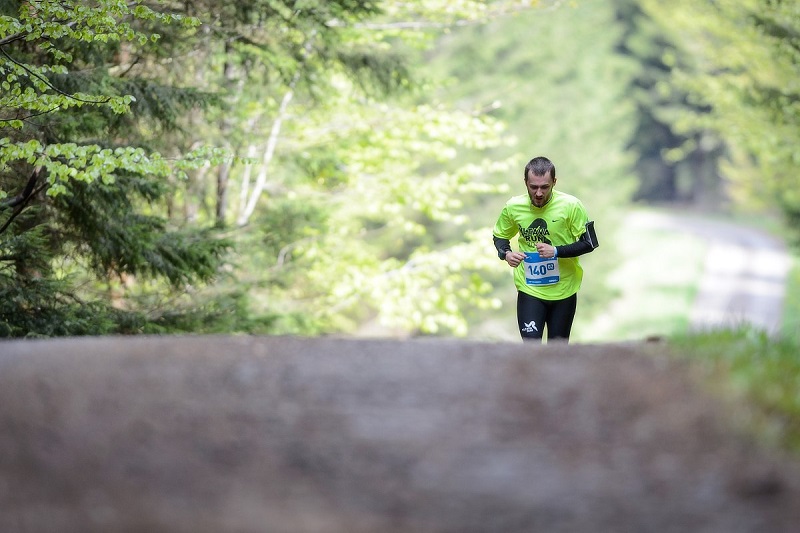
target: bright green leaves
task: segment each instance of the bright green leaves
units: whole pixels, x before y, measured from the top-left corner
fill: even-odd
[[[289,121],[285,133],[292,147],[303,147],[296,156],[315,180],[304,182],[296,176],[282,184],[289,190],[285,201],[325,215],[324,223],[314,222],[285,244],[290,254],[276,253],[281,268],[270,269],[268,288],[252,290],[253,298],[291,309],[293,301],[307,302],[304,318],[329,331],[348,331],[372,316],[389,330],[442,335],[466,335],[467,328],[466,310],[491,308],[497,304],[490,294],[490,285],[482,281],[486,270],[497,268],[496,255],[491,248],[490,230],[469,231],[463,203],[479,194],[497,191],[486,179],[492,173],[509,172],[508,163],[473,157],[505,142],[503,126],[489,116],[461,111],[439,104],[415,104],[404,99],[369,100],[347,97],[355,90],[343,79],[335,80],[339,91],[320,106],[306,110],[299,122]],[[437,226],[443,226],[460,244],[438,245]],[[264,211],[271,214],[279,200],[275,198],[263,204]],[[273,232],[291,239],[291,232],[275,224]]]
[[[167,24],[178,25],[181,38],[199,23],[196,19],[155,10],[169,7],[160,2],[146,4],[138,0],[100,0],[91,2],[13,1],[22,8],[16,17],[0,17],[0,190],[0,282],[0,336],[98,334],[143,331],[188,291],[214,281],[230,244],[212,230],[198,227],[176,228],[165,215],[176,183],[195,167],[223,162],[226,156],[216,149],[197,149],[182,157],[185,150],[174,149],[162,139],[154,140],[172,117],[163,117],[165,110],[177,115],[201,104],[197,91],[179,89],[159,79],[159,31]]]
[[[26,162],[30,165],[34,164],[38,158],[38,154],[41,149],[41,145],[37,140],[33,140],[23,143],[12,143],[9,138],[0,139],[0,171],[6,170],[10,162],[17,160],[21,160]]]
[[[356,267],[345,268],[335,280],[330,292],[330,301],[322,308],[323,314],[329,310],[341,313],[351,308],[363,309],[365,304],[375,309],[380,323],[389,330],[431,334],[467,335],[468,329],[467,316],[469,310],[496,309],[500,303],[490,295],[493,288],[485,279],[485,272],[497,267],[496,256],[483,231],[468,232],[462,243],[440,249],[418,248],[405,259],[398,257],[367,265],[359,262]]]
[[[72,62],[72,53],[60,48],[59,41],[88,42],[131,41],[143,46],[158,40],[158,35],[145,33],[134,29],[130,19],[182,24],[188,27],[198,25],[199,21],[181,15],[156,12],[137,1],[132,3],[105,0],[91,6],[74,3],[39,1],[27,2],[21,7],[18,20],[7,16],[0,18],[0,39],[6,41],[0,56],[0,85],[3,91],[0,101],[0,109],[13,110],[0,115],[0,127],[22,128],[25,119],[35,115],[91,105],[106,106],[115,114],[129,113],[132,96],[115,94],[67,93],[56,88],[49,78],[50,74],[66,74],[65,64]],[[30,64],[20,57],[16,59],[12,43],[18,39],[34,42],[52,57],[54,64]]]
[[[68,191],[67,182],[72,179],[88,183],[98,180],[108,183],[113,182],[115,173],[122,170],[133,173],[166,176],[172,173],[172,167],[158,154],[147,154],[144,150],[131,147],[111,149],[102,148],[96,145],[81,146],[73,143],[65,143],[43,146],[36,139],[23,143],[11,143],[8,138],[0,140],[0,172],[6,171],[15,161],[23,161],[29,165],[47,170],[47,179],[50,185],[47,191],[47,195],[54,196]]]
[[[168,24],[176,23],[189,27],[197,25],[199,21],[181,15],[157,12],[138,1],[131,2],[107,0],[92,4],[32,1],[23,3],[18,18],[0,17],[0,37],[4,42],[0,56],[0,128],[23,130],[22,135],[34,135],[41,116],[87,107],[104,108],[117,115],[128,114],[135,99],[132,95],[116,94],[107,87],[99,87],[97,92],[65,91],[53,84],[52,77],[68,75],[68,67],[57,62],[71,62],[72,54],[60,48],[60,43],[77,42],[91,43],[128,40],[143,45],[154,42],[158,36],[135,30],[131,21],[150,21]],[[135,148],[104,149],[89,142],[87,146],[53,143],[43,146],[37,140],[21,141],[9,137],[0,141],[0,171],[7,170],[13,162],[18,161],[46,169],[51,186],[47,194],[57,195],[67,190],[66,182],[71,179],[89,182],[99,179],[109,180],[117,170],[161,176],[169,175],[174,170],[157,154],[147,155],[143,150]],[[15,51],[14,42],[21,39],[34,42],[51,57],[54,63],[26,63],[22,52]],[[197,165],[189,160],[182,165],[188,169]]]
[[[88,5],[76,2],[68,2],[37,1],[33,0],[24,3],[20,10],[18,19],[7,17],[0,18],[0,35],[7,36],[18,35],[29,41],[41,41],[42,48],[50,51],[58,58],[59,51],[52,44],[54,40],[65,39],[81,42],[133,41],[143,45],[150,41],[153,36],[135,29],[130,20],[158,22],[164,24],[179,24],[184,27],[195,27],[200,24],[197,19],[177,14],[155,11],[138,0],[131,2],[104,0]]]
[[[44,146],[37,140],[15,143],[6,138],[0,140],[0,173],[6,171],[16,162],[24,162],[34,167],[46,169],[49,185],[47,195],[54,196],[68,192],[68,180],[74,180],[89,183],[99,180],[106,184],[113,183],[116,174],[121,171],[133,174],[155,176],[164,178],[175,175],[184,176],[186,171],[197,168],[210,162],[220,164],[228,159],[229,155],[224,150],[206,147],[199,147],[181,158],[174,160],[166,160],[160,154],[133,147],[103,148],[97,145],[80,145],[73,143],[63,143]]]

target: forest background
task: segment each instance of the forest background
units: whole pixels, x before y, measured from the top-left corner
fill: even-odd
[[[663,3],[655,0],[487,1],[254,0],[161,2],[127,1],[65,2],[0,0],[0,336],[15,337],[152,333],[249,333],[256,334],[439,335],[516,340],[513,285],[491,242],[491,228],[506,198],[522,192],[522,169],[531,156],[546,155],[557,164],[560,189],[582,198],[598,227],[602,247],[582,260],[587,273],[580,301],[576,340],[617,340],[631,336],[681,331],[687,321],[649,323],[633,308],[629,322],[593,338],[589,326],[619,295],[620,242],[640,237],[642,252],[659,251],[662,241],[640,236],[624,224],[626,213],[642,204],[736,216],[763,225],[799,243],[800,15],[793,2],[762,0]],[[688,283],[677,296],[690,302],[693,288]],[[665,267],[676,266],[665,251]]]

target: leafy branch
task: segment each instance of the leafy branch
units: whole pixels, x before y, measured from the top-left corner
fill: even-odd
[[[100,105],[108,103],[113,99],[110,96],[102,100],[91,100],[79,98],[78,96],[64,92],[56,87],[48,80],[43,76],[35,72],[26,65],[12,58],[3,48],[0,43],[0,52],[3,56],[26,72],[31,76],[36,78],[52,90],[61,95],[70,99],[84,103],[95,105]],[[62,106],[55,106],[50,112]]]

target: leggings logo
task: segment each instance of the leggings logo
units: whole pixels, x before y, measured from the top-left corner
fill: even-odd
[[[532,321],[528,323],[524,323],[524,327],[522,328],[522,332],[526,333],[530,333],[534,331],[538,332],[535,321]]]

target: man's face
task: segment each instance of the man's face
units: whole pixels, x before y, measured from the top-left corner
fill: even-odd
[[[529,172],[526,181],[526,185],[532,205],[539,207],[543,207],[551,198],[554,184],[556,180],[551,178],[549,172],[543,176],[536,176]]]

